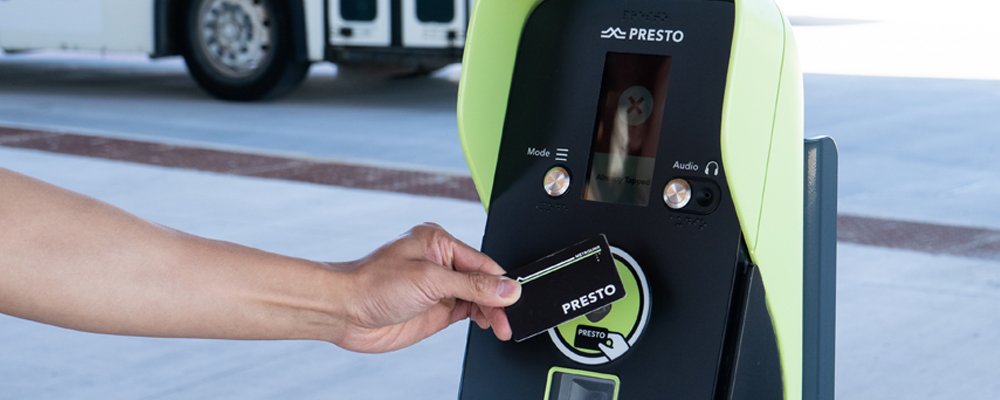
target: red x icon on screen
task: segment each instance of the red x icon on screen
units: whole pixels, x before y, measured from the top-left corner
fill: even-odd
[[[645,99],[641,98],[637,99],[629,95],[628,100],[630,104],[626,113],[630,114],[634,111],[636,114],[641,115],[643,114],[642,106],[641,106]]]

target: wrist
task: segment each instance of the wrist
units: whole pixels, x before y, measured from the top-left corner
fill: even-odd
[[[319,291],[321,295],[322,312],[325,320],[320,331],[316,332],[315,339],[322,340],[340,346],[355,317],[351,302],[354,297],[352,293],[354,274],[354,263],[346,262],[344,263],[320,263],[322,270],[319,279]]]

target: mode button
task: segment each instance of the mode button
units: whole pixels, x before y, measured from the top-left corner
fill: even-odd
[[[569,172],[564,167],[556,165],[550,168],[546,173],[543,179],[543,188],[547,195],[553,198],[557,198],[563,196],[569,189],[571,180]]]

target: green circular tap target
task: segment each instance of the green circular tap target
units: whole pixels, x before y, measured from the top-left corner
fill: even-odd
[[[617,269],[626,293],[624,298],[607,306],[564,323],[548,331],[550,337],[557,348],[567,357],[581,364],[596,365],[609,362],[623,355],[635,344],[648,322],[650,311],[648,283],[640,267],[632,257],[619,248],[611,246],[611,249]]]

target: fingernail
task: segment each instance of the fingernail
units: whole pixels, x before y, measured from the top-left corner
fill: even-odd
[[[511,279],[505,278],[501,278],[497,288],[497,294],[502,298],[511,298],[515,297],[519,290],[519,285]]]

